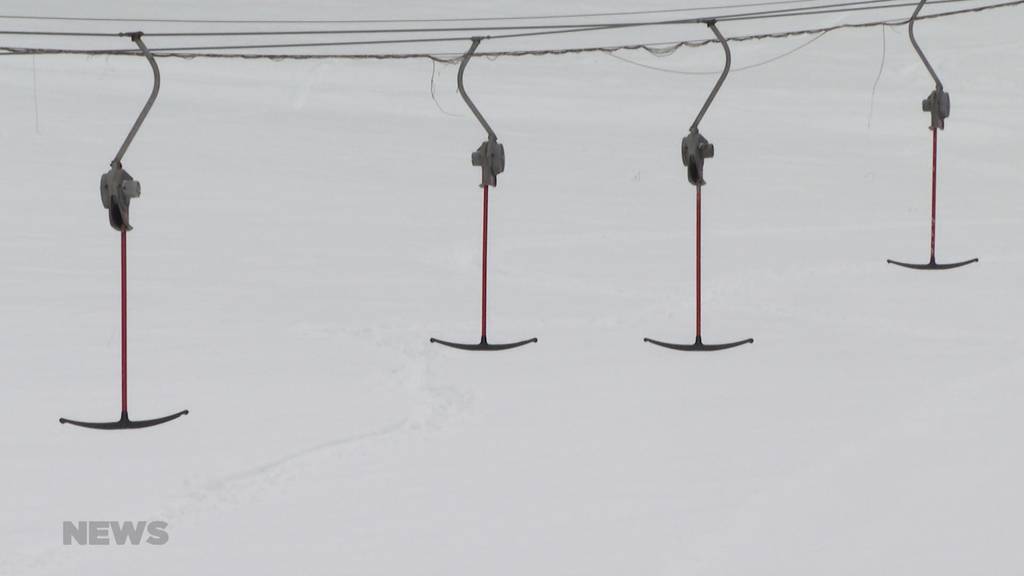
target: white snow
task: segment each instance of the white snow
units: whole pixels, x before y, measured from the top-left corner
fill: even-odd
[[[97,183],[149,92],[150,72],[143,59],[72,56],[0,56],[0,161],[4,172],[0,238],[0,574],[609,575],[907,575],[1019,574],[1024,568],[1024,464],[1021,459],[1024,202],[1020,136],[1024,133],[1024,41],[1020,7],[918,24],[918,37],[952,95],[952,114],[939,138],[939,260],[981,257],[980,264],[949,272],[917,272],[886,265],[884,259],[927,260],[930,136],[920,102],[933,87],[900,27],[888,31],[886,63],[870,113],[883,36],[878,28],[831,33],[787,58],[730,76],[701,128],[716,148],[704,194],[705,341],[755,337],[753,346],[701,356],[644,345],[643,336],[684,342],[693,339],[693,195],[679,158],[679,141],[716,78],[652,72],[603,55],[473,60],[466,85],[506,146],[509,167],[491,196],[491,341],[539,337],[539,343],[507,353],[473,354],[429,345],[429,336],[472,342],[478,334],[480,192],[469,156],[485,135],[456,94],[454,66],[437,66],[437,107],[431,98],[429,61],[160,60],[164,89],[123,164],[143,184],[129,237],[130,404],[133,417],[147,419],[188,407],[192,414],[158,428],[114,433],[60,426],[57,418],[116,419],[119,406],[118,240],[100,204]],[[668,0],[644,2],[358,2],[91,2],[8,0],[1,12],[166,17],[340,18],[495,15],[678,7]],[[165,546],[63,546],[64,520],[166,520],[171,541]],[[518,42],[519,47],[709,37],[705,27]],[[659,67],[715,72],[722,52],[714,45],[660,59],[631,51],[625,57]],[[734,44],[735,67],[759,63],[808,40],[803,38]],[[158,29],[145,25],[2,21],[5,29]],[[0,37],[2,45],[86,45],[85,41]],[[874,17],[828,15],[797,21],[811,27]],[[727,35],[792,23],[721,25]]]

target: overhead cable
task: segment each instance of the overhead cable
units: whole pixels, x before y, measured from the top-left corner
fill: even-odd
[[[207,59],[257,59],[280,60],[345,59],[377,59],[382,60],[429,59],[442,63],[457,62],[461,57],[463,52],[359,53],[273,53],[239,53],[201,52],[197,46],[181,50],[151,50],[156,57],[188,59],[202,58]],[[682,47],[698,47],[716,43],[716,39],[668,41],[611,45],[519,50],[500,50],[480,52],[479,56],[493,58],[503,57],[546,56],[643,50],[653,54],[669,54]],[[840,30],[887,26],[901,26],[909,23],[909,18],[902,18],[840,24],[830,26],[777,32],[747,34],[728,37],[727,41],[736,42],[785,38]],[[113,55],[132,56],[141,55],[137,50],[99,50],[0,46],[0,55],[53,55],[57,54],[72,55],[109,56]],[[1010,7],[1024,4],[1024,0],[1012,0],[1003,2],[918,16],[918,20],[933,19]],[[397,43],[393,41],[353,42],[346,45],[362,45],[380,43]],[[471,38],[459,38],[436,39],[431,41],[467,41]],[[424,42],[426,39],[410,40],[400,42]],[[324,43],[336,46],[340,43]],[[939,2],[952,0],[935,0]]]
[[[765,10],[733,14],[721,14],[681,19],[621,22],[598,22],[583,24],[538,24],[522,25],[403,28],[363,28],[316,30],[205,31],[152,32],[143,34],[148,37],[218,37],[251,36],[371,35],[388,34],[423,34],[460,32],[467,33],[466,40],[479,36],[489,39],[500,38],[515,38],[592,31],[703,23],[711,20],[724,21],[747,20],[775,17],[801,16],[851,11],[888,9],[915,5],[897,0],[849,0],[806,7]],[[132,35],[132,32],[84,32],[41,30],[14,30],[0,29],[0,35],[111,37]],[[972,1],[978,0],[934,0],[932,4]],[[516,32],[520,33],[486,36],[484,32]],[[178,50],[171,48],[154,48],[154,50]],[[294,47],[290,44],[286,46],[271,45],[267,47]],[[322,45],[310,43],[310,47]]]
[[[727,10],[765,6],[813,3],[819,0],[773,0],[757,2],[668,9],[577,13],[567,13],[539,15],[481,17],[394,18],[390,19],[239,19],[137,18],[12,15],[0,15],[0,19],[17,20],[92,22],[121,22],[177,24],[233,24],[238,25],[261,24],[307,25],[314,24],[377,24],[402,23],[482,22],[544,20],[553,19],[578,19],[596,17],[614,17],[677,13],[697,12],[707,10]]]

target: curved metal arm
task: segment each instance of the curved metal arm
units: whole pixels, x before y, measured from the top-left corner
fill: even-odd
[[[711,20],[706,23],[723,47],[725,54],[725,63],[724,68],[718,80],[696,118],[690,127],[691,132],[697,131],[699,124],[713,101],[724,82],[731,68],[731,52],[726,40],[717,28],[715,20]]]
[[[915,50],[934,80],[938,90],[942,91],[943,85],[930,63],[925,56],[923,52],[918,44],[914,35],[914,23],[927,0],[921,0],[910,18],[908,27],[910,40]]]
[[[142,40],[142,32],[131,33],[131,39],[137,44],[148,61],[153,71],[154,83],[150,96],[123,143],[111,163],[112,167],[120,166],[122,159],[148,114],[159,93],[161,82],[160,72],[156,61]]]
[[[458,71],[457,80],[458,91],[461,96],[488,134],[489,140],[493,141],[497,141],[497,136],[467,94],[464,87],[463,78],[465,69],[469,61],[473,56],[482,40],[482,37],[474,37],[470,48],[463,57]]]

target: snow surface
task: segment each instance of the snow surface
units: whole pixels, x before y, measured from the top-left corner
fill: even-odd
[[[540,343],[508,353],[472,354],[429,345],[429,336],[471,341],[478,330],[480,195],[469,157],[484,135],[455,92],[455,67],[437,66],[437,107],[430,97],[430,62],[161,60],[164,89],[124,163],[143,186],[129,238],[130,411],[138,419],[190,408],[190,416],[144,432],[104,433],[58,425],[57,418],[116,419],[119,399],[118,243],[98,199],[97,182],[149,91],[149,70],[142,59],[70,56],[0,57],[0,155],[4,169],[0,243],[0,574],[613,575],[998,575],[1024,572],[1024,465],[1021,458],[1024,202],[1020,135],[1024,133],[1024,11],[1009,9],[919,24],[918,35],[952,95],[952,116],[940,138],[939,259],[982,258],[979,265],[940,274],[888,267],[885,258],[927,259],[930,137],[920,102],[933,87],[900,28],[888,31],[885,68],[872,101],[883,41],[880,29],[836,32],[781,60],[731,75],[701,129],[716,146],[704,195],[705,340],[756,338],[755,345],[716,354],[688,355],[643,344],[642,337],[692,339],[693,197],[679,160],[679,142],[715,78],[651,72],[605,55],[473,60],[466,84],[506,146],[509,165],[491,199],[491,340],[539,337]],[[186,17],[377,17],[494,15],[624,9],[620,2],[357,2],[92,2],[7,0],[5,13]],[[62,546],[64,520],[166,520],[171,541],[165,546]],[[721,51],[712,45],[661,59],[635,52],[625,57],[660,67],[715,72]],[[806,42],[807,37],[734,45],[736,67],[762,62]],[[133,25],[3,22],[5,27],[124,30]],[[644,40],[708,37],[700,26],[638,34]],[[5,45],[73,45],[57,39],[4,38]],[[799,21],[815,26],[871,17],[828,15]],[[678,7],[677,3],[649,0],[630,9]],[[722,25],[727,35],[768,25]],[[564,40],[536,39],[518,46],[553,46]],[[587,40],[599,44],[628,37],[611,34]]]

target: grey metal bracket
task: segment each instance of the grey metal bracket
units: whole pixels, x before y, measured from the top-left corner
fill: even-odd
[[[930,113],[931,117],[930,129],[944,129],[944,120],[950,115],[950,98],[949,93],[944,91],[942,83],[914,37],[914,23],[927,0],[920,0],[909,21],[908,29],[911,42],[913,46],[935,83],[936,88],[922,103],[922,110]]]
[[[681,150],[683,163],[687,168],[688,181],[694,185],[704,185],[703,168],[705,159],[714,158],[714,145],[701,135],[699,131],[699,125],[722,86],[731,68],[731,53],[727,41],[718,29],[714,20],[710,20],[706,22],[725,51],[725,62],[723,70],[707,99],[689,129],[689,133],[682,141]]]
[[[108,211],[110,225],[116,230],[132,230],[129,220],[129,211],[131,199],[141,197],[141,184],[122,168],[122,159],[148,114],[159,93],[161,81],[159,69],[155,59],[143,41],[141,32],[127,34],[139,47],[152,68],[154,81],[150,96],[110,165],[110,170],[101,176],[100,191],[102,204]]]
[[[463,80],[465,69],[482,41],[483,37],[473,37],[471,46],[462,59],[458,72],[457,78],[458,92],[487,133],[488,137],[471,156],[472,165],[481,168],[481,186],[497,186],[497,175],[503,172],[505,168],[505,156],[503,144],[499,143],[496,134],[465,91]]]
[[[681,148],[683,163],[687,170],[687,177],[689,182],[694,185],[704,185],[706,182],[703,177],[703,167],[705,159],[714,158],[714,145],[710,143],[707,139],[696,130],[692,130],[687,136],[683,138]]]

